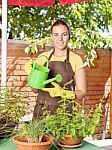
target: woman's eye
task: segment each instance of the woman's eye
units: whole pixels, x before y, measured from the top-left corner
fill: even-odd
[[[52,35],[55,37],[62,36],[68,36],[68,33],[64,33],[60,35],[61,34],[56,33]]]
[[[58,34],[54,34],[54,36],[58,36]]]
[[[66,36],[69,34],[65,33],[62,35]]]

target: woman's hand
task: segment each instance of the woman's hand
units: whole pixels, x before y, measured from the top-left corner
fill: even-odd
[[[50,96],[53,97],[57,97],[58,96],[63,97],[69,99],[74,99],[75,98],[75,94],[74,91],[67,90],[59,86],[60,85],[54,82],[50,83],[55,86],[53,87],[55,88],[43,88],[42,90],[49,92]]]

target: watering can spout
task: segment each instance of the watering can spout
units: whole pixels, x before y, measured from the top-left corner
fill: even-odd
[[[45,85],[49,83],[54,81],[61,82],[62,81],[62,77],[61,74],[57,74],[55,77],[44,81],[43,82],[42,84]]]

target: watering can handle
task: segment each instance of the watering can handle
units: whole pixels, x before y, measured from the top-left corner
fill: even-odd
[[[47,69],[48,67],[48,57],[44,55],[39,55],[41,56],[38,56],[34,62],[33,66],[33,70],[34,69],[37,62],[38,60],[39,62],[40,58],[44,57],[45,58],[47,63],[46,64]]]

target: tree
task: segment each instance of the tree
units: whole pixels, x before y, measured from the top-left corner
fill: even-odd
[[[96,56],[95,48],[112,48],[112,37],[110,38],[106,38],[102,37],[99,31],[103,32],[104,31],[108,31],[110,25],[112,28],[112,2],[109,0],[93,0],[95,1],[88,2],[74,3],[76,4],[62,6],[56,1],[55,5],[51,7],[33,7],[9,6],[8,11],[8,27],[9,35],[10,35],[15,39],[23,39],[25,38],[36,39],[40,40],[46,38],[44,37],[49,37],[49,32],[50,26],[53,21],[58,18],[62,18],[63,19],[70,25],[71,29],[71,39],[70,43],[72,48],[77,48],[84,47],[84,50],[86,58],[87,65],[92,64],[93,64],[93,61]]]

